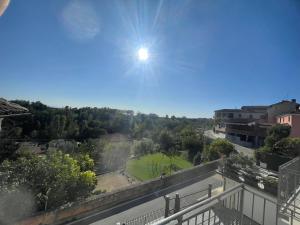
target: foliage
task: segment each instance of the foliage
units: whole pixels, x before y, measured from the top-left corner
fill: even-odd
[[[48,141],[49,140],[62,138],[67,139],[86,140],[90,138],[96,138],[107,133],[112,133],[119,132],[130,133],[132,117],[133,115],[131,111],[124,111],[107,108],[92,108],[88,107],[84,108],[72,108],[68,107],[62,108],[51,108],[39,102],[15,101],[14,102],[28,108],[32,115],[25,118],[16,118],[12,119],[17,123],[17,125],[23,129],[22,136],[29,139],[31,138]]]
[[[271,148],[279,141],[284,138],[288,137],[290,133],[291,127],[286,125],[278,124],[277,124],[273,126],[268,130],[268,134],[265,140],[265,146]]]
[[[300,138],[295,138],[287,137],[289,138],[284,138],[275,143],[272,150],[273,150],[274,153],[284,155],[291,157],[297,157],[300,153]]]
[[[162,151],[163,152],[167,153],[171,153],[174,149],[175,145],[175,141],[174,138],[171,133],[167,130],[162,130],[160,133],[159,137],[158,142]]]
[[[202,151],[203,147],[203,137],[202,133],[201,135],[195,132],[195,130],[190,127],[185,127],[180,133],[181,141],[182,145],[182,149],[188,151],[188,157],[190,161],[193,161],[194,157],[199,153],[199,155]]]
[[[75,201],[79,198],[88,196],[95,187],[97,181],[94,173],[90,171],[83,171],[78,162],[67,154],[65,154],[60,151],[53,151],[42,157],[31,154],[26,157],[20,157],[15,161],[6,160],[1,164],[0,171],[5,175],[1,181],[0,190],[3,192],[9,192],[21,188],[25,188],[33,193],[33,194],[38,210],[58,207],[66,203]]]
[[[85,171],[93,171],[94,169],[94,163],[93,158],[92,160],[88,154],[77,154],[72,157],[75,159],[76,159],[78,164],[80,168],[80,171],[84,172]]]
[[[139,157],[147,154],[151,154],[155,152],[157,149],[157,148],[152,140],[148,138],[143,138],[143,139],[139,141],[135,141],[133,145],[133,151],[135,156]]]
[[[129,134],[134,138],[140,139],[145,137],[152,138],[156,142],[157,140],[155,139],[163,128],[175,133],[179,131],[184,127],[188,125],[194,128],[200,128],[204,129],[213,127],[213,120],[202,118],[197,119],[177,118],[174,116],[170,117],[160,117],[154,114],[150,114],[148,115],[139,113],[134,116],[133,111],[127,110],[128,111],[106,108],[92,108],[88,107],[82,108],[73,108],[69,107],[61,108],[52,108],[45,105],[40,102],[31,102],[19,100],[14,102],[28,108],[32,115],[25,118],[12,118],[15,123],[13,127],[17,127],[22,128],[20,137],[24,138],[45,141],[62,138],[67,139],[73,139],[81,141],[91,138],[96,138],[107,133],[124,133]]]
[[[127,162],[127,169],[128,173],[140,180],[144,181],[158,177],[162,174],[164,173],[166,174],[170,174],[170,158],[164,154],[160,153],[154,153],[156,154],[151,154],[143,156],[138,159],[132,159]],[[171,172],[176,170],[188,168],[192,167],[191,163],[178,156],[174,156],[172,160],[172,164],[173,164]]]
[[[4,160],[8,158],[15,158],[16,156],[15,154],[19,146],[16,142],[15,140],[19,138],[20,138],[22,132],[22,128],[15,126],[15,125],[14,121],[7,119],[5,119],[3,124],[3,128],[1,132],[0,133],[0,150],[1,148],[0,157],[0,163]]]
[[[206,148],[205,148],[203,156],[205,159],[206,160],[210,161],[218,159],[222,156],[221,155],[229,156],[231,154],[229,153],[235,152],[234,146],[228,141],[225,139],[216,139]]]
[[[231,155],[226,160],[226,166],[230,167],[234,165],[235,165],[240,168],[252,168],[254,165],[254,160],[245,155],[241,154],[233,154]]]
[[[211,128],[214,120],[202,118],[197,119],[179,118],[174,116],[168,117],[160,117],[154,114],[145,114],[137,113],[135,116],[132,111],[128,111],[106,108],[92,108],[88,107],[82,108],[73,108],[69,107],[61,108],[55,108],[49,107],[39,102],[31,102],[18,100],[14,102],[28,108],[31,114],[30,116],[13,118],[4,120],[3,125],[4,131],[8,130],[12,131],[7,138],[15,140],[0,143],[2,151],[0,154],[0,161],[9,158],[15,157],[14,153],[18,147],[15,145],[16,141],[30,141],[39,144],[45,144],[53,140],[67,140],[70,142],[64,144],[64,149],[58,148],[72,155],[78,151],[87,150],[90,157],[97,161],[100,151],[94,151],[96,144],[90,145],[89,140],[100,138],[107,134],[119,133],[128,135],[132,139],[142,140],[144,138],[152,139],[156,150],[158,145],[159,149],[164,152],[173,154],[175,152],[185,150],[189,152],[189,158],[190,162],[198,151],[202,152],[202,132],[204,129]],[[76,142],[81,142],[82,149],[77,149]],[[3,138],[0,140],[7,140]]]
[[[298,156],[300,152],[300,138],[294,138],[288,137],[290,133],[290,126],[278,124],[272,127],[268,132],[268,136],[266,137],[264,146],[255,151],[255,156],[256,160],[264,162],[268,162],[268,164],[272,165],[272,168],[278,168],[278,161],[282,162],[286,161],[286,158],[292,158]],[[281,156],[285,157],[280,160],[277,158]],[[274,155],[274,158],[269,156]],[[274,162],[270,160],[275,160]]]

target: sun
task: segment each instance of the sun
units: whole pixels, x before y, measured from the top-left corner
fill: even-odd
[[[139,48],[138,52],[137,56],[138,54],[138,59],[141,61],[147,61],[149,57],[149,53],[147,48],[141,47],[143,48]]]

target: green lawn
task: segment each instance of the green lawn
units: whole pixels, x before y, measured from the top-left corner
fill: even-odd
[[[158,177],[164,172],[167,174],[170,174],[170,165],[172,162],[172,167],[171,171],[173,172],[177,170],[188,168],[192,167],[193,165],[189,162],[179,156],[172,157],[171,159],[167,156],[161,153],[157,153],[155,154],[151,154],[143,156],[138,159],[133,159],[128,161],[127,164],[127,172],[138,179],[142,181],[148,180],[151,179]]]

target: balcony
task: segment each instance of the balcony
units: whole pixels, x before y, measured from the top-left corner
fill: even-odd
[[[147,224],[158,225],[214,225],[218,224],[223,225],[287,225],[300,224],[300,215],[297,206],[294,211],[290,208],[287,208],[280,205],[275,201],[267,196],[243,184],[239,184],[222,193],[200,202],[193,205],[168,217],[156,222]]]

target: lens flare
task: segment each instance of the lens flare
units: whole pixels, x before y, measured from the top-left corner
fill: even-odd
[[[138,51],[138,59],[141,61],[147,61],[149,57],[148,49],[146,48],[140,48]]]

